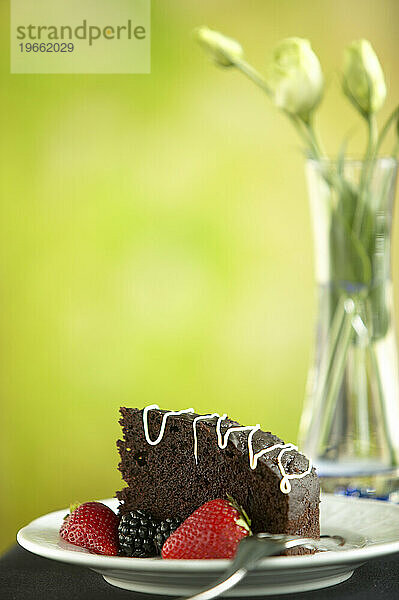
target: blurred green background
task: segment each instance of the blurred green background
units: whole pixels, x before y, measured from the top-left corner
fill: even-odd
[[[364,126],[340,92],[338,72],[344,46],[361,36],[371,40],[382,62],[389,85],[389,98],[380,117],[385,117],[399,100],[398,54],[399,46],[399,2],[395,0],[178,0],[152,1],[152,75],[9,75],[9,2],[1,0],[1,108],[0,327],[1,335],[0,384],[0,550],[13,542],[17,529],[39,514],[68,505],[70,501],[109,497],[120,487],[115,442],[119,435],[118,407],[156,403],[165,408],[195,407],[199,412],[224,411],[248,424],[258,422],[292,442],[296,437],[312,343],[315,309],[311,229],[301,151],[293,130],[262,93],[236,72],[216,69],[191,39],[191,30],[204,23],[241,40],[251,61],[262,70],[276,41],[291,34],[310,38],[326,73],[328,94],[319,111],[318,125],[330,153],[336,152],[345,133],[351,132],[350,151],[357,155],[364,145]],[[395,220],[394,273],[398,263],[399,234]]]

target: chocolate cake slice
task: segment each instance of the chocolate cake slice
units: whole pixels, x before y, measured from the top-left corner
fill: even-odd
[[[183,411],[164,411],[154,405],[141,410],[134,408],[120,408],[123,439],[117,442],[121,460],[118,468],[128,486],[115,494],[120,501],[120,513],[141,509],[147,510],[156,518],[178,517],[183,520],[206,501],[231,495],[245,510],[251,518],[253,532],[285,533],[319,537],[319,484],[317,476],[308,459],[291,444],[287,444],[269,432],[262,432],[258,426],[244,427],[222,415],[197,415],[190,409]]]

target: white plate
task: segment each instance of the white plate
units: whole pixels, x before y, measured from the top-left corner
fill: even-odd
[[[251,596],[306,591],[334,585],[348,579],[356,568],[367,560],[399,551],[399,506],[385,502],[328,495],[324,495],[321,504],[321,534],[341,534],[347,539],[343,549],[305,556],[279,557],[266,558],[235,588],[227,596]],[[189,595],[210,584],[226,569],[229,560],[163,560],[159,558],[148,559],[100,556],[64,542],[57,533],[68,508],[38,518],[18,532],[17,539],[20,545],[31,552],[47,558],[87,567],[101,574],[107,582],[120,588],[153,594],[174,595]],[[116,511],[117,499],[102,501]]]

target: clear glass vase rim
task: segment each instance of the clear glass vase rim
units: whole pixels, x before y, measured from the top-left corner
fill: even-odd
[[[338,158],[323,157],[319,159],[311,158],[307,158],[306,162],[315,166],[319,166],[321,164],[336,165],[338,162]],[[381,165],[394,168],[394,167],[398,167],[399,163],[395,157],[389,156],[379,156],[376,160],[377,164],[381,164]],[[369,161],[359,158],[354,158],[345,158],[343,162],[346,165],[356,166],[358,167],[364,164]]]

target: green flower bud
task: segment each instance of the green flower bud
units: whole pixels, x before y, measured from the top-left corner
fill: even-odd
[[[367,117],[369,115],[378,111],[384,103],[386,96],[386,87],[382,68],[370,42],[366,40],[359,40],[351,43],[345,50],[344,56],[343,79],[343,88],[344,92],[351,101],[362,114]]]
[[[293,37],[282,40],[274,50],[271,63],[269,67],[267,80],[276,106],[291,114],[296,115],[307,121],[311,113],[319,103],[323,94],[324,80],[319,60],[313,51],[309,40]]]
[[[211,56],[218,65],[226,67],[233,66],[237,60],[242,59],[244,55],[242,47],[237,41],[209,28],[204,26],[196,29],[194,33],[196,38],[199,43]]]

